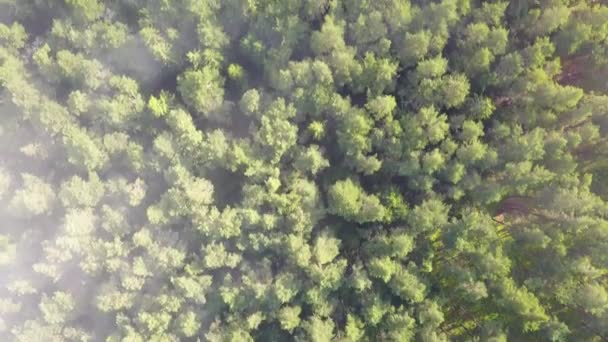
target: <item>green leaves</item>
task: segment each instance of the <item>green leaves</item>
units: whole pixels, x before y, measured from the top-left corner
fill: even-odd
[[[65,323],[69,318],[69,316],[75,308],[75,304],[74,300],[70,294],[63,292],[55,292],[52,297],[43,296],[39,306],[40,309],[46,322],[52,324],[58,324]]]
[[[383,218],[385,209],[375,195],[367,195],[359,185],[350,179],[346,179],[338,182],[331,186],[328,192],[329,209],[331,213],[341,216],[345,219],[361,223],[379,221]]]
[[[279,275],[276,279],[273,289],[274,294],[278,300],[281,304],[287,303],[298,293],[300,289],[300,285],[297,279],[292,274],[288,273],[284,273]]]
[[[73,10],[77,16],[82,16],[82,20],[83,19],[87,21],[92,21],[101,15],[104,8],[103,3],[100,3],[96,0],[88,1],[90,0],[66,0],[66,2]]]
[[[100,170],[108,161],[108,155],[97,141],[85,130],[79,127],[68,127],[64,133],[63,142],[66,146],[67,158],[70,163],[81,170],[90,171]]]
[[[313,342],[330,342],[334,337],[334,324],[332,320],[324,319],[314,316],[302,324],[303,328],[306,333],[306,339]]]
[[[440,228],[447,223],[449,206],[448,208],[447,206],[439,200],[435,199],[429,199],[412,209],[407,220],[409,225],[414,232],[430,232]]]
[[[301,309],[299,306],[291,307],[286,307],[280,308],[279,315],[279,319],[281,326],[281,328],[291,333],[292,331],[300,325],[300,319]]]
[[[178,322],[179,328],[182,334],[186,337],[192,337],[197,334],[199,330],[201,325],[199,320],[195,312],[191,311],[187,311],[187,312],[183,314],[178,318]]]
[[[90,173],[87,182],[78,176],[74,176],[62,184],[59,194],[59,199],[65,207],[71,207],[82,206],[95,207],[99,202],[105,193],[104,185],[95,173]]]
[[[320,149],[318,145],[311,145],[304,151],[300,153],[294,162],[294,167],[304,173],[308,172],[315,175],[325,168],[329,167],[329,161],[325,158],[323,153]]]
[[[392,291],[400,297],[413,303],[421,302],[426,296],[426,287],[423,282],[420,281],[417,276],[408,269],[401,266],[397,268],[389,284]]]
[[[260,126],[255,135],[258,141],[271,158],[271,163],[277,163],[281,158],[296,142],[297,127],[288,121],[295,116],[295,109],[291,104],[287,104],[281,97],[275,101],[271,103],[260,119]]]
[[[399,268],[399,264],[394,261],[388,257],[381,258],[375,258],[370,261],[368,267],[371,276],[381,279],[384,283],[388,283]]]
[[[340,240],[325,234],[319,236],[316,240],[314,247],[314,253],[316,261],[321,265],[326,264],[332,261],[335,257],[339,255]]]
[[[67,50],[59,50],[56,55],[56,64],[60,75],[67,80],[74,83],[75,86],[84,86],[93,90],[95,90],[101,86],[103,77],[103,67],[101,63],[96,60],[87,59],[86,57],[81,54],[75,54]]]
[[[342,215],[345,217],[354,217],[359,211],[361,207],[360,198],[363,195],[360,187],[350,179],[346,179],[335,183],[329,190],[329,204],[331,212],[337,214]]]
[[[27,34],[23,26],[16,22],[9,27],[4,24],[0,24],[0,39],[2,43],[14,49],[19,49],[23,48],[25,44],[25,40],[27,39]]]
[[[178,79],[178,90],[184,100],[190,107],[208,117],[210,114],[219,109],[223,102],[224,94],[224,88],[223,90],[224,80],[217,68],[210,66],[205,66],[199,69],[191,69],[184,72]]]
[[[0,291],[0,333],[11,341],[169,341],[202,339],[212,341],[541,341],[595,341],[606,336],[608,258],[607,185],[608,111],[605,78],[608,7],[600,2],[564,1],[369,1],[365,0],[87,1],[0,1],[0,76],[0,217],[0,265],[6,291]]]
[[[216,243],[212,244],[209,244],[203,247],[204,259],[205,265],[207,268],[214,269],[224,267],[235,268],[241,260],[241,256],[235,253],[231,253],[227,252],[225,246],[220,243]]]
[[[55,200],[55,194],[53,188],[38,177],[27,173],[21,175],[22,183],[21,187],[15,191],[13,196],[10,201],[9,208],[14,216],[27,218],[43,214],[49,214],[53,207]]]
[[[549,319],[539,301],[534,295],[524,288],[519,288],[510,280],[506,280],[501,286],[501,292],[502,298],[499,303],[504,306],[507,312],[514,315],[513,319],[521,328],[524,332],[529,331],[535,331],[539,329],[541,324]]]
[[[584,286],[578,290],[574,297],[575,302],[581,306],[585,311],[590,313],[598,317],[605,313],[608,309],[608,293],[605,288],[599,284],[595,283],[591,283]]]
[[[370,101],[366,104],[366,108],[370,111],[376,120],[380,120],[385,118],[389,120],[391,119],[396,108],[397,104],[395,98],[391,96],[379,96]]]
[[[403,39],[403,45],[399,54],[399,56],[402,62],[407,65],[411,64],[415,64],[418,60],[422,59],[427,53],[430,44],[431,36],[430,32],[426,31],[420,31],[413,33],[407,32]]]

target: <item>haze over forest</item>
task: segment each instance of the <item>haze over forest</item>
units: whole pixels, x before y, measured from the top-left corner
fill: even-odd
[[[0,0],[0,340],[25,342],[102,341],[108,342],[389,341],[559,341],[608,342],[608,2],[589,0],[107,0]]]

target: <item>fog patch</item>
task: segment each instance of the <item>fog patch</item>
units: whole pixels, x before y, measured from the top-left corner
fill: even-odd
[[[117,74],[123,74],[137,80],[142,88],[150,88],[159,83],[168,72],[166,67],[154,57],[147,47],[139,34],[134,34],[120,47],[94,57],[104,64],[110,67]]]

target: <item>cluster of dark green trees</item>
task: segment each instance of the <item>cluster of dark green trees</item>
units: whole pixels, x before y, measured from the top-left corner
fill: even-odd
[[[211,341],[603,341],[608,339],[608,84],[608,5],[592,0],[483,1],[469,0],[0,0],[0,334],[2,341],[105,341],[110,342]]]

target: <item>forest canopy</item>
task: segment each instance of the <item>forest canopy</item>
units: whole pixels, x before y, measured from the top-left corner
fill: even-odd
[[[184,341],[234,342],[263,341],[583,341],[598,342],[608,340],[608,2],[588,0],[182,0],[0,0],[0,335],[3,341],[100,341],[111,342]]]

